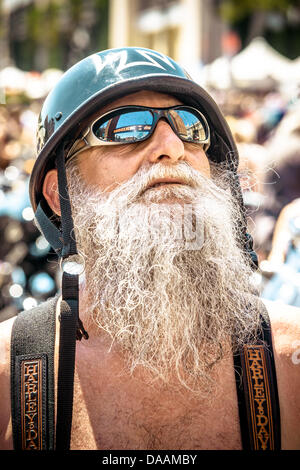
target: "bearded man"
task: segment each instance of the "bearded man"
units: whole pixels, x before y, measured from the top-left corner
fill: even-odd
[[[20,449],[240,449],[267,450],[300,448],[299,348],[300,318],[298,308],[262,303],[253,281],[256,259],[245,224],[245,216],[237,174],[238,155],[230,131],[218,107],[207,93],[188,77],[181,67],[169,58],[154,51],[136,48],[103,51],[84,59],[67,72],[46,100],[40,117],[38,158],[31,178],[31,199],[38,225],[61,258],[63,267],[62,292],[45,303],[1,325],[3,360],[1,366],[1,389],[5,395],[1,405],[1,448]],[[75,353],[75,334],[78,340]]]

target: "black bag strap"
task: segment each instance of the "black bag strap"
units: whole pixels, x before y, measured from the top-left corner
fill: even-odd
[[[64,272],[62,286],[63,296],[60,308],[60,337],[59,358],[58,379],[57,402],[56,442],[56,450],[69,450],[70,445],[72,421],[73,399],[74,378],[75,366],[76,334],[78,323],[78,300],[77,283],[74,286],[73,277]]]
[[[57,254],[60,257],[63,248],[62,235],[60,231],[56,225],[52,223],[46,214],[46,211],[44,207],[44,202],[43,200],[38,203],[37,209],[35,213],[35,217],[36,221],[40,227],[40,229],[44,235],[48,242]]]
[[[11,340],[11,405],[13,440],[15,450],[54,450],[54,418],[55,414],[54,385],[54,363],[56,306],[59,295],[30,310],[19,313],[13,325]]]
[[[234,355],[235,372],[239,411],[242,442],[244,450],[280,450],[281,446],[281,437],[280,414],[278,391],[270,324],[266,322],[265,318],[262,318],[262,328],[260,338],[256,344],[244,345],[238,354]]]

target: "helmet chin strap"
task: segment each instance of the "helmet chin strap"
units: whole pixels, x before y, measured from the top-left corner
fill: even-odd
[[[247,231],[247,221],[245,213],[245,209],[241,187],[237,171],[236,159],[233,151],[231,151],[220,135],[217,135],[218,139],[216,141],[215,133],[212,132],[211,136],[212,140],[212,144],[208,152],[209,158],[221,164],[220,160],[216,160],[216,156],[222,155],[226,157],[226,168],[231,172],[231,179],[230,188],[231,192],[241,209],[241,213],[242,219],[237,222],[242,247],[249,257],[249,261],[252,268],[255,271],[258,267],[258,258],[253,246],[253,238]]]
[[[236,172],[233,172],[234,178],[233,186],[231,190],[234,196],[238,202],[241,208],[242,214],[242,219],[239,223],[240,226],[239,229],[241,233],[241,238],[245,252],[247,253],[250,260],[251,267],[255,270],[258,268],[258,258],[256,253],[253,247],[253,239],[251,235],[247,231],[247,222],[245,212],[244,204],[241,187],[239,181],[238,176]]]
[[[68,450],[70,447],[70,442],[72,419],[73,396],[75,361],[76,339],[80,340],[83,338],[88,339],[88,335],[84,328],[82,323],[79,318],[79,274],[71,272],[63,269],[62,282],[62,300],[60,310],[60,331],[59,354],[57,405],[56,444],[56,450]],[[64,144],[59,148],[57,157],[58,175],[58,186],[61,210],[61,215],[62,245],[61,254],[62,262],[71,256],[77,254],[77,250],[73,224],[70,200],[67,187],[67,183],[64,153]]]

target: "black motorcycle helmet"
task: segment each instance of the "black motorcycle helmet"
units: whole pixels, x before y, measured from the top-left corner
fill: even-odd
[[[244,214],[242,195],[237,175],[238,159],[238,152],[228,124],[217,105],[207,92],[190,78],[186,71],[169,57],[152,50],[136,47],[127,47],[98,52],[80,61],[67,71],[47,97],[40,113],[37,138],[38,144],[37,157],[30,179],[30,197],[37,224],[48,241],[62,261],[78,258],[74,233],[71,207],[68,193],[65,166],[65,154],[78,135],[79,128],[88,117],[107,104],[125,95],[143,90],[150,90],[172,95],[185,104],[190,105],[198,109],[206,116],[211,132],[211,143],[206,155],[213,161],[225,164],[231,176],[231,189]],[[57,405],[56,450],[65,450],[69,448],[72,417],[73,388],[76,339],[89,338],[79,318],[78,307],[78,295],[79,273],[73,266],[71,272],[67,263],[63,266],[62,285],[62,300],[60,310],[60,338]],[[60,223],[53,219],[53,214],[45,200],[42,191],[44,178],[47,172],[56,166],[58,170],[58,186],[61,209]],[[239,225],[243,249],[250,255],[249,260],[253,265],[257,264],[256,254],[252,249],[252,239],[247,233],[245,216]]]

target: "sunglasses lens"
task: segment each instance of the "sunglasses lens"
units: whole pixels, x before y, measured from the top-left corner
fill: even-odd
[[[147,110],[141,110],[133,111],[131,110],[120,114],[104,117],[95,122],[92,129],[93,132],[96,137],[107,142],[122,143],[132,143],[144,139],[150,132],[153,121],[153,117],[151,112]]]
[[[92,130],[95,137],[104,142],[120,144],[125,143],[134,143],[145,139],[152,133],[154,122],[154,115],[158,113],[161,118],[161,111],[153,109],[128,109],[116,110],[111,112],[97,120],[93,125]],[[184,141],[198,143],[207,142],[209,139],[209,130],[204,118],[197,111],[187,107],[181,106],[168,110],[165,115],[179,137]]]
[[[206,123],[202,119],[200,115],[192,110],[175,109],[169,111],[169,116],[171,117],[173,125],[181,139],[185,141],[198,142],[200,143],[206,141],[208,138],[208,129]]]

